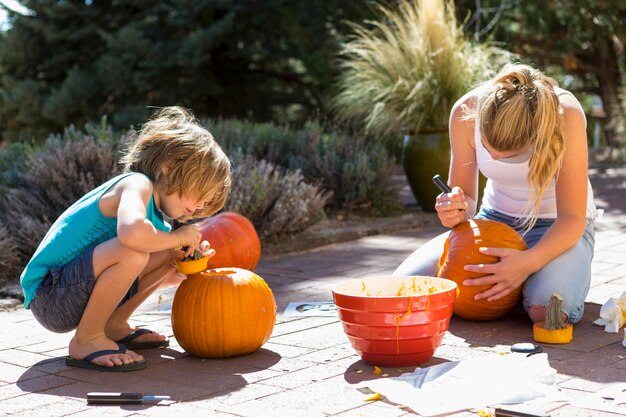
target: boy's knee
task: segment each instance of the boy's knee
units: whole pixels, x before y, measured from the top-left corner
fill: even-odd
[[[127,264],[129,268],[137,271],[137,274],[143,270],[147,264],[150,258],[150,254],[146,252],[137,251],[132,249],[128,249],[124,255],[123,262]]]

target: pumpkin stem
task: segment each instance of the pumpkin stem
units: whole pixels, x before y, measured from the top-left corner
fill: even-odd
[[[563,300],[561,296],[557,293],[553,293],[550,300],[546,313],[546,317],[545,321],[544,328],[550,330],[562,329],[566,327],[562,317],[561,311]]]

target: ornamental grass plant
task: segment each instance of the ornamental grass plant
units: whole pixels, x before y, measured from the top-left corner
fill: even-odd
[[[394,8],[378,5],[381,19],[366,25],[353,23],[354,36],[343,47],[340,55],[342,70],[338,83],[338,93],[333,103],[340,119],[364,122],[367,132],[382,137],[404,131],[413,133],[428,130],[447,130],[449,114],[454,102],[474,86],[493,75],[498,65],[497,60],[506,54],[486,46],[472,43],[465,38],[461,27],[456,20],[453,0],[401,0]]]

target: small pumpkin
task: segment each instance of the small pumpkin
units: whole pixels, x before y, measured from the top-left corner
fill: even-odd
[[[561,309],[563,300],[560,295],[555,293],[551,297],[550,302],[546,311],[546,318],[545,322],[538,322],[533,325],[533,330],[534,340],[541,343],[554,344],[565,344],[571,342],[573,339],[573,325],[564,322],[561,313]]]
[[[501,299],[493,301],[481,300],[474,300],[474,296],[487,290],[491,285],[475,286],[466,286],[462,284],[466,279],[477,278],[483,275],[478,273],[464,270],[465,265],[494,263],[498,262],[499,258],[479,253],[479,247],[508,248],[525,250],[527,247],[520,235],[511,227],[503,223],[485,219],[473,219],[459,224],[451,230],[444,246],[444,250],[439,262],[437,270],[437,277],[447,278],[456,282],[459,289],[459,295],[454,305],[454,314],[470,320],[493,320],[501,317],[513,308],[520,299],[522,288],[520,287]]]
[[[243,215],[233,212],[222,212],[212,217],[204,219],[197,223],[202,236],[202,240],[207,240],[216,253],[208,261],[207,268],[235,267],[251,271],[255,269],[261,256],[261,245],[259,237],[253,224]]]
[[[253,272],[237,268],[208,269],[192,275],[181,283],[175,294],[172,307],[171,319],[174,336],[183,349],[195,356],[211,358],[220,358],[247,354],[258,350],[270,337],[275,323],[276,305],[272,291],[264,280]]]

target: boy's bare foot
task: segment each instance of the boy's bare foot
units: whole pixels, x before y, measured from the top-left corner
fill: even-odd
[[[119,347],[117,343],[103,335],[87,340],[79,340],[76,335],[70,340],[69,349],[69,356],[74,359],[80,360],[95,352],[105,350],[113,350],[117,351]],[[109,367],[119,366],[136,362],[140,362],[144,360],[143,356],[129,350],[124,353],[117,353],[99,356],[91,361],[94,364]]]
[[[125,321],[120,324],[114,323],[110,321],[105,327],[105,334],[110,338],[118,343],[123,345],[127,348],[133,350],[149,349],[160,348],[169,346],[169,341],[165,336],[144,328],[133,328]]]
[[[111,325],[107,324],[105,331],[106,336],[115,341],[120,341],[127,337],[134,332],[142,329],[131,327],[127,322],[119,325]],[[133,343],[138,343],[163,342],[167,340],[167,337],[158,333],[152,331],[148,332],[146,332],[132,338]]]

